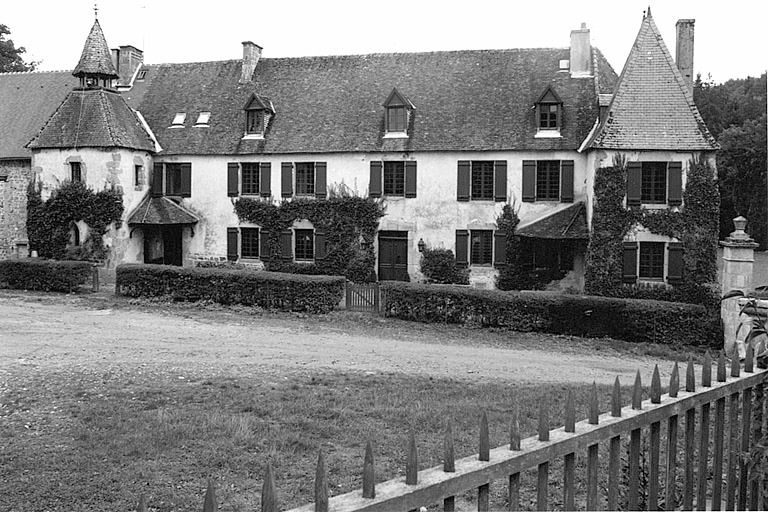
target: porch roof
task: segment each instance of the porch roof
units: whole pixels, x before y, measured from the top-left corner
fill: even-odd
[[[589,232],[586,220],[586,209],[583,202],[579,202],[566,208],[518,229],[517,234],[521,236],[537,238],[552,239],[568,239],[589,240]]]
[[[166,197],[154,197],[147,195],[131,214],[126,222],[130,225],[184,225],[195,224],[199,221],[198,217],[177,203]]]

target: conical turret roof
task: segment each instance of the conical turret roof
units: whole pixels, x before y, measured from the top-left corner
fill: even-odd
[[[118,73],[111,59],[111,54],[104,35],[97,18],[96,19],[87,38],[79,61],[73,72],[73,76],[82,77],[88,75],[95,75],[101,78],[118,78]]]

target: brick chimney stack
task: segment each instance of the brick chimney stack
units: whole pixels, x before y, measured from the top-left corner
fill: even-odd
[[[693,74],[694,70],[693,66],[694,50],[694,27],[695,19],[679,19],[676,24],[677,33],[676,44],[676,64],[682,75],[687,86],[689,93],[693,94]]]
[[[591,62],[592,60],[590,38],[590,32],[585,23],[581,23],[580,29],[572,30],[570,38],[570,69],[571,77],[575,78],[582,77],[587,77],[591,76]]]
[[[240,82],[242,83],[251,81],[255,69],[262,52],[262,47],[250,41],[242,41],[243,49],[243,56]]]
[[[118,48],[111,50],[112,61],[119,75],[117,86],[130,86],[133,77],[136,71],[143,63],[143,51],[131,45],[123,45]]]

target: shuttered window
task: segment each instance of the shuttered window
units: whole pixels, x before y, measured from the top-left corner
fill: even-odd
[[[639,277],[647,279],[662,279],[664,276],[664,255],[665,243],[661,242],[641,242],[639,245]]]
[[[240,228],[241,247],[240,254],[241,258],[249,258],[253,259],[259,257],[259,250],[260,246],[259,241],[259,228]]]
[[[538,160],[536,172],[536,200],[557,201],[560,199],[560,160]]]
[[[667,162],[642,162],[641,167],[641,203],[650,204],[665,204],[667,201]]]
[[[471,198],[474,200],[494,200],[493,192],[494,182],[494,165],[493,161],[471,161]]]
[[[314,233],[312,229],[295,229],[294,234],[295,241],[294,248],[294,256],[296,260],[314,260]]]
[[[243,163],[241,171],[241,193],[244,195],[258,195],[260,192],[260,167],[259,163]]]
[[[383,191],[384,195],[403,196],[405,195],[405,162],[391,162],[384,162],[383,177]]]
[[[470,233],[470,265],[489,265],[492,263],[493,251],[493,231],[489,230],[472,230]]]
[[[181,195],[182,189],[182,171],[181,164],[177,163],[165,163],[165,191],[166,195]]]
[[[295,166],[296,186],[295,190],[297,195],[314,195],[315,191],[315,169],[314,162],[297,162]]]

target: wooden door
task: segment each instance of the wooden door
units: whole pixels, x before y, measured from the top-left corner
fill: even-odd
[[[407,232],[395,231],[383,231],[379,233],[379,280],[388,280],[409,281],[407,267],[408,247]]]
[[[169,265],[182,266],[182,226],[165,226],[163,229],[163,263]]]

